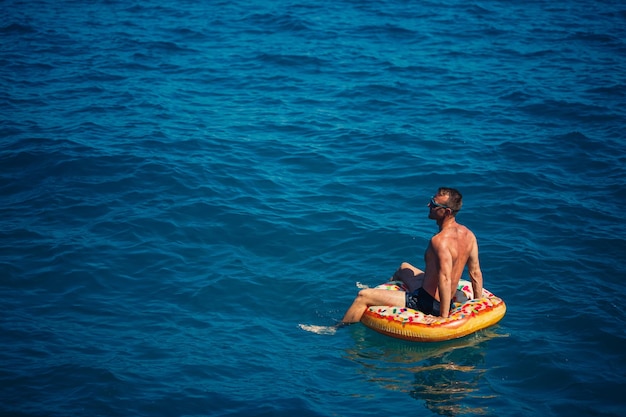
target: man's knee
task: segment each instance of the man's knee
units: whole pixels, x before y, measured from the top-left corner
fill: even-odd
[[[362,289],[358,292],[357,297],[360,298],[367,298],[369,293],[372,290],[368,288],[364,289]]]
[[[373,294],[373,289],[369,288],[365,289],[360,290],[357,296],[357,300],[362,303],[365,304],[372,302]]]
[[[410,265],[406,263],[402,263],[400,268],[394,273],[394,279],[398,280],[399,281],[407,282],[409,280],[414,278],[415,276],[414,270],[410,268],[404,267],[402,266],[408,265]]]
[[[413,267],[412,265],[407,262],[402,262],[399,268],[399,270],[406,269],[412,269]]]

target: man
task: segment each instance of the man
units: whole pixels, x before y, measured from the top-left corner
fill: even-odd
[[[342,319],[341,325],[359,322],[364,312],[369,306],[376,305],[401,306],[415,309],[434,316],[448,317],[454,296],[465,265],[467,265],[473,288],[474,297],[478,298],[482,295],[483,283],[482,273],[479,264],[478,247],[475,235],[466,227],[456,222],[456,215],[462,207],[462,196],[456,189],[441,187],[428,204],[430,211],[428,217],[436,221],[440,231],[431,238],[425,254],[425,272],[406,262],[402,263],[392,279],[403,281],[408,288],[408,292],[379,289],[362,289]]]

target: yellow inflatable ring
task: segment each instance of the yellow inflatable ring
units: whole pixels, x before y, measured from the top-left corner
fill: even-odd
[[[482,298],[473,299],[471,283],[462,279],[459,283],[454,301],[454,307],[451,311],[448,318],[430,316],[416,310],[395,306],[372,306],[367,309],[360,320],[364,325],[380,333],[393,337],[411,341],[426,342],[432,342],[443,341],[462,337],[493,325],[500,321],[506,312],[506,306],[503,300],[484,289]],[[401,282],[388,282],[375,288],[400,291],[406,291]]]

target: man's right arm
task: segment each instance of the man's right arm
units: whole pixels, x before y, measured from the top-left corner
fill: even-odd
[[[475,238],[474,241],[473,246],[468,259],[467,265],[470,278],[472,283],[474,298],[481,298],[483,291],[483,281],[482,272],[480,268],[478,252],[478,246]]]

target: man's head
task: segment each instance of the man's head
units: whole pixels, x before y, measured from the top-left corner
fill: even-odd
[[[462,196],[459,191],[453,188],[440,187],[437,192],[432,198],[428,205],[430,209],[430,213],[429,217],[434,218],[447,214],[455,216],[462,207]]]

